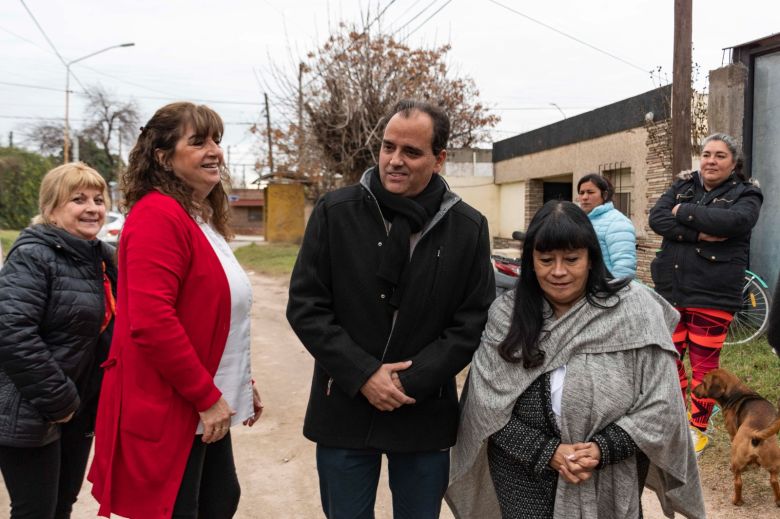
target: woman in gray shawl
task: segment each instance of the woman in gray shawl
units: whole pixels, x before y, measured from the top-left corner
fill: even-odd
[[[671,333],[679,314],[661,298],[640,283],[612,280],[604,264],[596,235],[584,212],[570,202],[551,201],[536,213],[529,227],[522,254],[521,275],[516,291],[507,292],[493,303],[480,348],[475,354],[463,399],[458,441],[452,452],[450,485],[446,498],[457,519],[528,518],[641,518],[641,495],[644,485],[655,490],[667,517],[675,511],[692,518],[705,518],[698,472],[679,391]]]

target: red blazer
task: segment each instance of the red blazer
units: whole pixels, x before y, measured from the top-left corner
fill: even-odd
[[[135,519],[170,518],[199,420],[198,412],[209,409],[222,395],[212,381],[225,347],[230,321],[230,290],[224,271],[211,245],[196,223],[174,199],[155,191],[148,194],[135,204],[126,221],[119,246],[119,270],[115,328],[100,395],[95,435],[95,452],[88,478],[93,484],[92,493],[100,504],[98,515],[107,517],[112,513]]]

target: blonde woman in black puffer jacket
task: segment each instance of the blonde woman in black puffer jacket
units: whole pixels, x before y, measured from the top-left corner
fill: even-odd
[[[68,518],[80,490],[92,441],[100,378],[100,364],[106,357],[111,337],[116,274],[112,248],[96,238],[106,216],[107,184],[96,171],[81,163],[69,163],[53,169],[43,178],[39,201],[40,212],[31,226],[24,230],[8,253],[0,277],[0,468],[11,499],[11,518]]]

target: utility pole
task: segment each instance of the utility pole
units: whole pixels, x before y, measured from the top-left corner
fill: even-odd
[[[13,148],[13,131],[9,131],[9,148]]]
[[[63,151],[63,163],[69,162],[70,158],[70,142],[69,119],[69,105],[70,89],[69,85],[71,72],[70,71],[71,65],[96,55],[116,48],[131,47],[135,45],[133,42],[113,45],[91,53],[76,59],[66,62],[60,57],[66,67],[65,102],[65,110],[64,133],[63,138],[64,142]]]
[[[273,155],[272,144],[271,128],[270,117],[269,105],[267,93],[264,93],[265,107],[267,129],[268,149],[268,153],[269,167],[271,175],[274,175]]]
[[[228,170],[230,170],[231,158],[231,147],[229,144],[227,147],[227,159],[226,163]]]
[[[303,114],[303,101],[302,82],[304,70],[304,62],[299,62],[298,87],[298,154],[297,174],[299,178],[303,178],[303,173],[302,169],[303,161],[303,153],[305,148],[304,143]]]
[[[692,0],[675,0],[674,7],[674,44],[672,98],[672,174],[677,175],[680,171],[691,169],[691,102],[692,92],[691,85],[692,63]]]

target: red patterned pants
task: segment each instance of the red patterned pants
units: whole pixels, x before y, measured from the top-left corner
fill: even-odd
[[[700,384],[707,373],[719,367],[720,352],[727,335],[729,325],[733,317],[732,313],[720,310],[697,308],[677,308],[681,315],[681,319],[673,334],[673,340],[680,355],[677,365],[683,399],[687,407],[688,379],[685,367],[682,361],[687,349],[692,370],[691,391],[690,398],[691,424],[703,431],[707,428],[708,421],[713,409],[714,401],[710,399],[700,399],[694,396],[692,390]]]

